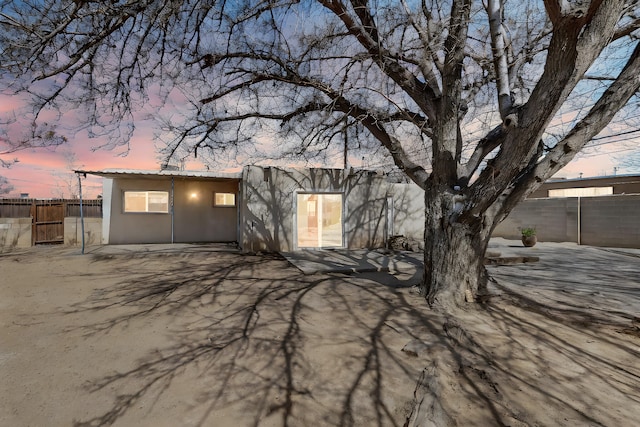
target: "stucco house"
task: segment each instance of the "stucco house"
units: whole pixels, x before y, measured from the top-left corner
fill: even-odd
[[[302,169],[254,166],[245,166],[241,172],[230,173],[165,170],[159,171],[112,170],[76,172],[103,176],[103,219],[102,244],[228,242],[236,242],[244,251],[292,251],[309,248],[371,248],[384,247],[389,236],[396,234],[422,238],[424,203],[422,191],[416,185],[391,183],[386,175],[374,171],[345,169]]]

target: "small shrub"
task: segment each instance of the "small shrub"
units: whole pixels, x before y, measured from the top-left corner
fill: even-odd
[[[536,229],[533,227],[523,227],[525,228],[520,228],[521,233],[523,237],[530,237],[536,235]]]

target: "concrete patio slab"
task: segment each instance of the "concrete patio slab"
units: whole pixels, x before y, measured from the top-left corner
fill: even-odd
[[[346,273],[386,272],[399,273],[414,270],[421,265],[422,253],[384,251],[384,249],[370,250],[325,249],[323,250],[304,250],[295,252],[281,253],[291,264],[307,275],[311,275],[319,273]]]
[[[379,272],[406,273],[421,269],[423,254],[419,252],[391,251],[386,249],[362,250],[332,249],[317,249],[280,253],[291,264],[307,275],[322,273],[341,273],[345,274]],[[568,254],[565,252],[580,248],[590,248],[595,251],[609,252],[613,254],[640,257],[640,249],[618,248],[604,248],[580,246],[574,243],[540,242],[535,247],[525,247],[518,241],[495,238],[490,241],[488,249],[489,257],[484,264],[498,266],[539,262],[543,257],[549,261]]]

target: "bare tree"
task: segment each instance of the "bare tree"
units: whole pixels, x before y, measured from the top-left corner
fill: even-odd
[[[0,196],[5,195],[11,193],[14,189],[13,185],[10,184],[6,177],[2,176],[0,176]]]
[[[61,135],[56,132],[56,127],[47,123],[32,123],[31,129],[26,132],[22,132],[14,136],[14,138],[10,137],[7,128],[16,122],[15,116],[8,119],[0,121],[0,168],[8,168],[20,161],[15,154],[23,150],[33,148],[56,147],[67,142],[67,138]],[[7,194],[14,190],[14,186],[9,181],[6,177],[0,176],[0,195]]]
[[[79,198],[79,190],[78,176],[72,171],[82,169],[83,166],[78,164],[77,158],[74,152],[69,150],[65,150],[61,152],[65,164],[64,171],[52,172],[54,188],[52,193],[55,197],[63,199],[66,198],[75,199]]]
[[[341,153],[344,143],[373,150],[380,145],[398,168],[425,191],[425,273],[421,289],[429,302],[451,310],[463,303],[465,292],[480,292],[488,280],[482,260],[493,228],[528,194],[565,165],[627,104],[640,85],[640,48],[637,41],[639,18],[638,1],[490,0],[434,0],[387,2],[360,0],[249,0],[209,2],[201,0],[119,1],[115,2],[29,0],[3,3],[0,14],[3,80],[15,91],[32,94],[36,124],[50,109],[75,109],[83,126],[93,134],[108,133],[114,142],[128,143],[139,107],[183,100],[182,106],[164,121],[168,157],[187,154],[241,155],[263,147],[264,134],[277,133],[279,154],[299,158]],[[612,53],[617,54],[616,74],[603,90],[593,90],[584,76]],[[544,131],[582,97],[584,109],[566,129],[550,137]]]
[[[616,151],[618,154],[614,156],[616,162],[623,171],[623,173],[640,173],[640,152],[634,150],[638,147],[628,147]]]
[[[6,195],[13,191],[14,187],[6,177],[0,175],[0,195]],[[0,156],[0,168],[8,168],[18,161],[16,158],[10,159],[4,159]]]

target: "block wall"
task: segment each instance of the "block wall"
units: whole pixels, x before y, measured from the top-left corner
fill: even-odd
[[[80,217],[66,217],[64,220],[64,245],[82,245],[82,226]],[[84,218],[85,246],[101,244],[102,236],[102,218]]]
[[[507,218],[494,231],[494,236],[515,239],[520,239],[519,227],[536,227],[539,241],[572,242],[594,246],[640,248],[640,195],[613,195],[598,197],[530,199],[526,200],[516,207]]]

